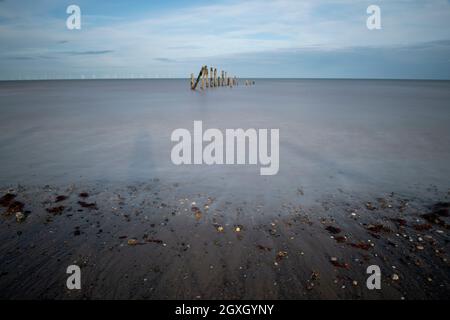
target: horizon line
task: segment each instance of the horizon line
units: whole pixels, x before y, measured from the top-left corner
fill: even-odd
[[[450,81],[450,78],[380,78],[347,77],[253,77],[238,77],[237,80],[352,80],[393,81]],[[97,78],[52,78],[44,79],[40,78],[28,79],[0,79],[0,82],[41,81],[88,81],[111,80],[183,80],[190,81],[190,77],[120,77],[106,77],[104,78],[101,77]]]

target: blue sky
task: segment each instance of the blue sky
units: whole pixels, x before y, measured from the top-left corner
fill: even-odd
[[[212,65],[241,77],[366,78],[450,79],[450,0],[273,0],[222,0],[218,1],[146,0],[121,1],[115,0],[0,0],[0,80],[61,78],[188,77],[191,72],[197,73],[202,64]],[[66,7],[72,3],[81,7],[81,30],[67,30],[66,25]],[[366,26],[367,7],[372,4],[380,5],[382,29],[369,31]]]

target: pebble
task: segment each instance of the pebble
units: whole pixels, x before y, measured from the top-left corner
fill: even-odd
[[[127,245],[134,245],[138,244],[138,241],[135,239],[129,239],[127,243],[129,244]]]
[[[15,216],[16,216],[16,221],[20,223],[21,222],[23,222],[26,218],[26,216],[21,212],[17,212]]]

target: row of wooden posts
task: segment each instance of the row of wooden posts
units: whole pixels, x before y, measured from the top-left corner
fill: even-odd
[[[202,90],[206,87],[206,88],[211,87],[220,87],[227,86],[231,87],[234,86],[238,86],[239,82],[237,77],[233,76],[229,77],[226,71],[221,70],[221,74],[218,77],[217,68],[210,67],[210,70],[206,65],[202,67],[196,80],[193,73],[191,73],[191,89],[195,90],[199,83]],[[245,80],[245,85],[249,85],[254,84],[254,81]]]

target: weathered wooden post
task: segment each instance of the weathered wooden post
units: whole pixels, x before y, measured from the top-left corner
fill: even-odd
[[[195,82],[194,78],[194,74],[192,73],[191,73],[191,84],[190,82],[191,86],[191,89],[195,88],[194,87],[194,80]]]
[[[209,81],[208,72],[208,68],[205,64],[205,78],[206,86],[208,89],[209,85]]]
[[[200,71],[196,80],[191,88],[194,91],[201,80],[203,84],[203,78],[204,66],[202,66]]]
[[[217,87],[217,83],[218,85],[217,80],[217,68],[214,68],[214,87]]]
[[[221,74],[221,86],[225,85],[224,84],[224,72],[222,69]]]
[[[205,68],[206,67],[202,66],[201,75],[201,89],[203,90],[205,85],[205,81],[204,77],[205,73]]]
[[[213,76],[213,67],[210,67],[210,87],[214,87]]]

